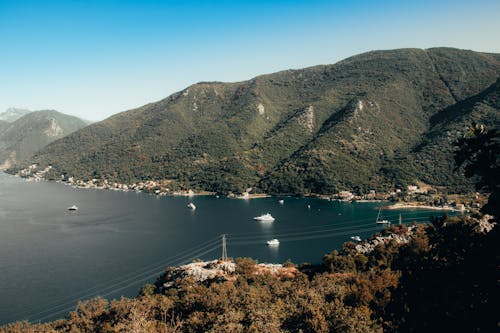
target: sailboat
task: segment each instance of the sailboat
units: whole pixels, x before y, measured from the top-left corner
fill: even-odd
[[[379,220],[380,216],[381,208],[379,208],[379,210],[378,215],[376,220],[376,224],[385,224],[390,225],[390,221],[385,219],[383,220]]]

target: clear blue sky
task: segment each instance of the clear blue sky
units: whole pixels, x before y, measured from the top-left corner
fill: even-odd
[[[39,109],[49,108],[93,120],[103,119],[109,115],[161,99],[198,81],[236,81],[249,79],[257,75],[281,70],[336,62],[348,56],[375,49],[447,46],[490,52],[500,52],[500,1],[426,1],[313,1],[208,1],[98,0],[60,1],[0,0],[0,111],[12,106]]]

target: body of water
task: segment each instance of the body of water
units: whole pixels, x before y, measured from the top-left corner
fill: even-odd
[[[344,203],[308,198],[272,198],[245,200],[201,196],[193,197],[157,197],[141,193],[78,189],[55,183],[34,183],[0,173],[0,324],[18,320],[43,321],[61,317],[74,308],[79,299],[88,299],[99,295],[107,298],[134,297],[142,285],[154,281],[166,267],[188,262],[196,258],[215,259],[221,256],[221,234],[227,234],[228,257],[251,257],[263,262],[281,263],[289,259],[296,263],[308,262],[319,263],[324,254],[338,248],[354,234],[364,238],[383,228],[375,224],[379,206],[384,203]],[[404,223],[425,222],[430,215],[438,215],[442,212],[414,211],[383,211],[383,217],[397,223],[400,212]],[[268,211],[277,219],[273,222],[259,222],[252,218]],[[266,241],[275,238],[281,240],[278,247],[267,247]],[[72,213],[66,209],[74,204],[80,208]],[[186,206],[191,201],[198,207],[193,211]]]

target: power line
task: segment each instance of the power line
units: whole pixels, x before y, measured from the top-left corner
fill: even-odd
[[[59,313],[65,312],[74,309],[74,303],[78,300],[98,296],[106,296],[152,278],[159,274],[158,269],[164,270],[165,266],[173,264],[175,260],[179,260],[178,265],[191,256],[190,262],[195,258],[213,251],[219,247],[217,238],[206,241],[199,245],[181,252],[176,255],[154,264],[151,264],[141,269],[140,272],[130,273],[106,282],[101,289],[102,284],[78,293],[72,296],[65,297],[63,300],[71,299],[66,302],[45,309],[37,313],[28,315],[28,319],[45,314],[44,316],[37,318],[37,322],[54,316]],[[279,234],[280,241],[289,242],[332,237],[349,234],[353,232],[364,232],[381,230],[380,226],[374,227],[370,227],[374,222],[352,225],[352,223],[362,221],[373,221],[372,217],[366,219],[346,221],[339,224],[329,224],[290,229],[287,231],[297,231]],[[261,243],[266,236],[259,232],[259,236],[250,236],[255,233],[236,234],[232,238],[236,242],[229,242],[234,245],[248,245]],[[227,261],[227,234],[222,234],[222,259]],[[429,216],[422,217],[405,217],[404,220],[415,221],[424,219],[428,220]],[[413,212],[405,215],[425,214],[428,211],[419,211]],[[60,308],[71,303],[72,307]],[[399,215],[400,224],[403,220],[400,213]],[[81,295],[77,298],[69,299],[77,295]],[[55,301],[48,305],[54,304],[60,301]],[[58,309],[60,310],[47,314],[47,313]],[[108,284],[113,281],[117,281],[116,283]],[[387,216],[394,216],[395,214]],[[164,262],[168,260],[171,262]]]
[[[311,239],[328,238],[337,236],[350,234],[356,232],[367,232],[380,231],[386,228],[379,225],[376,226],[372,223],[366,223],[364,224],[355,226],[331,229],[331,228],[305,232],[286,233],[282,234],[277,233],[272,237],[278,237],[282,241],[295,241]],[[270,236],[261,235],[263,236],[237,237],[231,237],[230,241],[230,244],[235,245],[248,245],[261,243]],[[409,218],[408,220],[410,223],[417,220],[428,219],[427,217],[421,217],[419,218]],[[233,239],[235,239],[235,243],[231,241]]]
[[[95,295],[103,297],[117,292],[139,283],[143,283],[148,280],[152,278],[157,276],[158,272],[151,274],[135,281],[119,288],[114,289],[106,293]],[[38,318],[31,322],[40,322],[44,320],[52,317],[60,313],[67,312],[75,308],[74,305],[64,308],[45,316]],[[197,258],[202,255],[210,253],[219,248],[219,245],[207,250],[201,253],[199,253],[189,259],[186,259],[177,263],[177,265],[181,265],[191,261]]]
[[[75,293],[75,295],[64,298],[65,302],[52,306],[34,314],[30,314],[25,318],[32,318],[59,308],[69,304],[73,304],[79,300],[97,296],[109,290],[113,292],[115,288],[127,282],[140,280],[144,275],[149,273],[154,272],[154,276],[156,276],[167,267],[175,263],[175,261],[185,261],[187,257],[195,259],[205,253],[207,248],[210,247],[209,250],[212,251],[220,246],[217,240],[213,240],[204,242],[202,246],[199,245],[190,249],[183,251],[176,255],[166,259],[160,264],[146,270],[142,269],[140,273],[128,274],[129,277],[123,279],[123,276],[113,281],[119,280],[115,283],[109,284],[102,288],[96,287],[91,288],[84,292]],[[149,265],[145,267],[150,267],[153,265]],[[149,274],[148,278],[153,274]],[[78,298],[74,296],[79,295]],[[125,289],[124,287],[119,289]],[[58,311],[57,313],[62,311]]]
[[[99,296],[106,296],[134,285],[156,276],[160,272],[156,271],[151,274],[144,276],[143,275],[154,270],[148,270],[131,278],[125,279],[115,284],[93,293],[81,296],[79,299]],[[30,315],[28,319],[54,310],[58,310],[38,318],[34,321],[40,321],[54,316],[59,313],[66,312],[75,308],[73,305],[76,299],[69,302],[63,303],[35,314]],[[298,234],[294,233],[284,234],[281,236],[288,236],[288,238],[284,238],[283,241],[293,241],[331,237],[337,235],[352,233],[353,228],[349,228],[349,230],[342,233],[337,232],[325,234],[323,229],[312,233],[323,232],[319,235],[310,234],[305,236],[303,235],[299,237],[290,237]],[[193,258],[212,252],[220,246],[214,246],[205,251],[199,253],[199,251],[213,244],[215,242],[206,242],[207,244],[195,253],[192,252],[188,253],[195,256]],[[225,233],[222,237],[222,244],[223,248],[222,255],[223,260],[227,260],[227,239]],[[254,240],[249,239],[246,241],[238,241],[233,244],[237,245],[255,244],[263,242],[262,240],[258,240],[254,236]],[[380,227],[373,227],[366,230],[380,230]],[[119,286],[130,281],[132,281],[124,286]],[[62,307],[71,304],[73,304],[70,306],[60,309]],[[360,230],[357,226],[354,230]],[[119,288],[110,289],[113,287],[117,287]],[[107,290],[104,294],[103,292]]]
[[[318,225],[314,225],[303,227],[283,229],[279,231],[300,231],[312,229],[320,229],[326,227],[337,227],[347,225],[351,225],[355,222],[368,221],[374,221],[376,218],[364,218],[362,219],[341,221],[341,223],[332,222],[332,223]],[[406,214],[403,220],[413,221],[414,220],[427,220],[431,217],[427,215],[425,216],[421,216],[411,217],[412,215],[429,213],[437,211],[434,210],[410,212]],[[230,234],[233,236],[232,239],[235,237],[243,237],[252,235],[256,234],[261,236],[262,232],[248,232],[246,233]],[[400,214],[396,213],[395,214],[385,215],[387,219],[393,217],[395,218]]]
[[[360,232],[379,231],[382,229],[378,226],[373,226],[373,227],[354,229],[345,230],[340,232],[331,232],[327,233],[323,232],[318,234],[307,234],[302,236],[298,235],[295,236],[291,235],[278,235],[273,236],[278,238],[282,242],[286,242],[306,240],[316,239],[327,238],[344,235],[348,235],[353,233],[353,231]],[[230,242],[231,245],[249,245],[263,243],[264,239],[262,238],[258,239],[252,239]]]
[[[190,253],[196,249],[199,250],[203,250],[207,246],[213,245],[217,243],[217,238],[213,238],[192,248],[178,252],[174,256],[168,257],[162,260],[148,265],[141,268],[137,270],[99,284],[94,285],[94,287],[81,291],[75,293],[71,295],[55,300],[45,306],[50,306],[58,304],[67,300],[71,300],[76,297],[83,298],[88,296],[86,295],[92,295],[92,292],[97,292],[108,289],[111,285],[111,287],[115,284],[119,284],[132,278],[138,275],[143,274],[145,270],[149,271],[153,268],[161,267],[165,267],[167,261],[173,260],[177,258]],[[44,311],[48,311],[46,307]]]

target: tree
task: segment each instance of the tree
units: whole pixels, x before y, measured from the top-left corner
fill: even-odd
[[[491,193],[487,204],[482,209],[483,213],[492,214],[497,220],[500,216],[500,152],[500,133],[497,128],[487,130],[485,126],[473,123],[470,129],[470,135],[460,138],[455,145],[459,148],[455,151],[454,158],[457,165],[455,171],[463,167],[465,172],[465,176],[469,178],[475,176],[479,178],[476,184],[476,189],[485,191]]]

